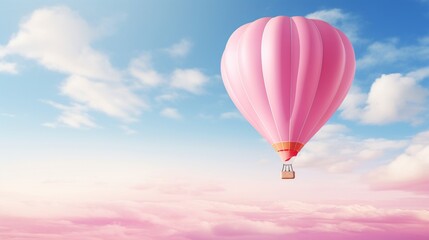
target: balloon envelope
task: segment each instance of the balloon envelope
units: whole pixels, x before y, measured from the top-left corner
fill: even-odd
[[[352,46],[345,34],[323,21],[298,17],[279,16],[272,18],[262,18],[239,27],[230,37],[225,48],[221,62],[221,72],[225,87],[231,99],[242,114],[249,122],[267,141],[271,143],[282,159],[286,161],[295,156],[310,139],[328,120],[334,113],[344,99],[351,85],[355,70],[355,58]]]

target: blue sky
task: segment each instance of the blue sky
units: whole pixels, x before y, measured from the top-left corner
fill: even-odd
[[[381,152],[364,164],[354,164],[358,169],[389,161],[392,153],[400,154],[414,136],[428,129],[427,117],[428,89],[426,66],[429,54],[429,30],[425,24],[429,17],[429,4],[424,1],[175,1],[123,1],[119,2],[51,1],[23,2],[3,1],[0,13],[0,63],[0,125],[3,161],[14,161],[20,159],[72,156],[100,161],[113,155],[128,156],[128,160],[155,162],[155,156],[163,156],[161,162],[169,162],[171,158],[180,158],[179,163],[172,159],[172,165],[195,165],[221,168],[231,163],[237,169],[252,161],[256,172],[259,162],[268,161],[273,166],[279,163],[272,150],[239,114],[225,92],[220,76],[219,61],[229,35],[240,25],[264,16],[299,15],[324,19],[344,31],[352,40],[358,62],[355,81],[348,100],[330,121],[332,138],[345,139],[346,148],[366,148],[357,142],[374,141],[387,145],[376,150]],[[302,168],[311,167],[315,150],[309,147]],[[328,153],[320,154],[330,159]]]

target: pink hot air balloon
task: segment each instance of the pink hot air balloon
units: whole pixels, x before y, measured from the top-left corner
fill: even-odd
[[[249,122],[274,148],[285,163],[297,154],[311,138],[328,120],[334,113],[345,97],[351,85],[354,76],[355,66],[354,52],[350,42],[344,33],[321,20],[307,19],[303,17],[292,17],[281,16],[272,18],[262,18],[239,27],[230,37],[224,51],[221,62],[221,72],[225,87],[231,99],[242,114]],[[295,178],[291,164],[284,164],[281,178]]]

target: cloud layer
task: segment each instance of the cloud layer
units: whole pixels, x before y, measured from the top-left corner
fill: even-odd
[[[6,208],[0,209],[0,219],[2,223],[0,230],[0,237],[4,239],[67,240],[78,239],[111,240],[116,239],[166,239],[189,240],[202,239],[249,240],[265,239],[269,240],[292,239],[341,239],[345,240],[366,239],[405,239],[422,240],[428,238],[429,210],[411,210],[380,208],[365,204],[327,204],[292,201],[258,201],[249,196],[236,202],[212,197],[225,189],[214,186],[209,188],[207,183],[196,183],[188,182],[184,185],[170,181],[165,184],[161,184],[123,185],[114,185],[122,190],[117,192],[114,199],[107,200],[100,196],[96,199],[71,201],[50,199],[34,200],[31,206],[27,205],[26,200],[11,196],[3,197],[0,202]],[[87,183],[99,191],[111,186]],[[51,187],[59,187],[65,183],[52,182]],[[117,194],[122,194],[122,201]]]

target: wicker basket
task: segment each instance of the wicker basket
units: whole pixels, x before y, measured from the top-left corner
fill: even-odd
[[[282,174],[282,179],[294,179],[295,177],[295,172],[293,171],[282,171],[281,176]]]

